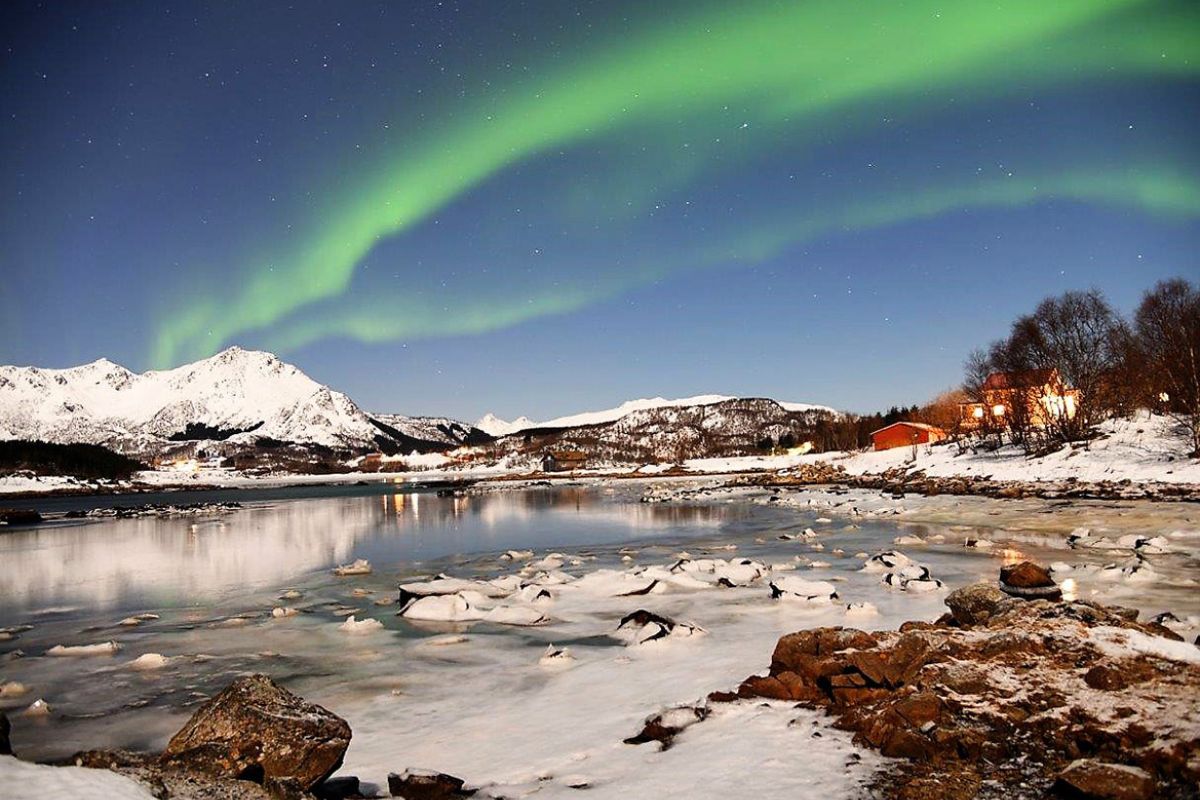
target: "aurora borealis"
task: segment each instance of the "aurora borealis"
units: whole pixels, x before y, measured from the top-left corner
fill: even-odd
[[[716,391],[828,402],[856,408],[919,399],[954,381],[964,352],[999,333],[1006,319],[1050,292],[1095,286],[1123,305],[1160,276],[1196,274],[1200,223],[1200,7],[1195,2],[1093,1],[915,2],[254,4],[253,8],[201,3],[5,7],[4,160],[2,360],[64,364],[105,355],[141,367],[168,367],[234,344],[272,349],[370,405],[390,410],[554,414],[586,402]]]

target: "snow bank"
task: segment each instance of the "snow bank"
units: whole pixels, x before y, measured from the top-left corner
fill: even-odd
[[[0,756],[0,794],[12,797],[21,796],[35,798],[62,798],[72,800],[154,800],[154,796],[146,789],[128,778],[105,770],[74,767],[54,767],[24,762],[10,756]]]

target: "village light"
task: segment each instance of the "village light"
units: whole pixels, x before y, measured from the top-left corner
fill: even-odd
[[[983,419],[985,412],[983,406],[976,406],[972,412],[972,416],[976,419]]]
[[[1005,412],[1005,406],[1002,404],[997,404],[992,407],[992,412],[994,417],[1000,417],[1004,416]]]

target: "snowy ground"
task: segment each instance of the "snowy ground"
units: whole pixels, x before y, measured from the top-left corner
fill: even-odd
[[[911,447],[882,451],[833,452],[792,456],[756,456],[688,460],[680,465],[691,474],[719,474],[774,471],[823,462],[844,468],[851,475],[876,474],[899,466],[922,471],[932,477],[986,477],[1000,481],[1058,481],[1072,479],[1084,482],[1120,481],[1200,484],[1200,460],[1185,458],[1188,442],[1176,422],[1161,416],[1141,415],[1132,420],[1113,420],[1101,425],[1102,437],[1084,445],[1070,446],[1041,458],[1029,458],[1017,447],[1006,447],[994,452],[964,451],[951,443],[919,447],[914,461]],[[202,486],[237,488],[346,484],[364,480],[374,482],[418,482],[436,480],[487,479],[523,472],[527,469],[512,462],[451,468],[443,455],[422,456],[423,471],[360,474],[249,476],[226,470],[202,468],[188,473],[168,470],[139,473],[137,481],[145,486],[167,488]],[[0,494],[50,492],[99,486],[67,478],[9,477],[0,477]],[[649,477],[669,470],[677,465],[627,465],[552,477],[600,477],[633,473]],[[121,490],[121,485],[107,485],[105,490]]]
[[[1188,441],[1177,424],[1169,418],[1142,414],[1133,420],[1112,420],[1100,426],[1102,437],[1082,445],[1071,446],[1039,458],[1029,458],[1017,447],[1007,447],[995,452],[960,452],[954,443],[920,447],[913,467],[936,477],[963,476],[989,477],[995,480],[1030,481],[1050,481],[1074,478],[1080,481],[1155,481],[1175,483],[1200,483],[1200,460],[1186,458]],[[898,448],[886,451],[799,456],[798,463],[823,461],[843,467],[851,474],[877,473],[906,464],[912,455],[911,448]]]

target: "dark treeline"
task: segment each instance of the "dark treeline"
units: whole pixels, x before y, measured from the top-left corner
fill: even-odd
[[[887,412],[866,414],[847,414],[819,419],[813,431],[814,449],[820,452],[836,450],[850,450],[859,449],[870,445],[872,432],[898,421],[912,421],[921,419],[921,410],[917,405],[909,407],[891,407]]]
[[[98,445],[86,444],[57,444],[38,441],[9,440],[0,442],[0,474],[26,470],[41,475],[57,475],[91,479],[121,480],[130,478],[134,472],[148,468],[142,463]]]

